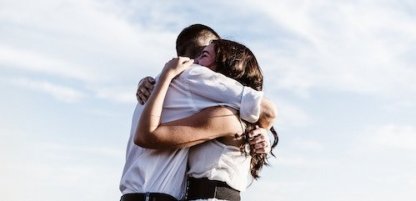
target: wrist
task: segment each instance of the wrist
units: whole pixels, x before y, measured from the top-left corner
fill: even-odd
[[[175,72],[171,70],[165,70],[164,72],[163,70],[160,76],[161,79],[164,79],[170,81],[176,76]]]

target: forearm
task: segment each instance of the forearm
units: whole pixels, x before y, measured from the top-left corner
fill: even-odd
[[[189,147],[207,141],[220,137],[227,136],[233,136],[236,134],[240,134],[243,132],[240,120],[236,111],[232,109],[224,107],[211,107],[203,110],[191,116],[181,119],[166,123],[160,124],[157,129],[154,130],[151,135],[148,135],[147,141],[139,146],[147,148],[161,149]]]
[[[151,136],[156,129],[157,129],[161,122],[161,117],[163,106],[163,102],[167,92],[170,83],[173,78],[173,76],[167,73],[162,73],[156,85],[154,90],[144,108],[141,115],[135,135],[135,140],[134,140],[137,145],[143,145],[152,139]]]
[[[160,149],[179,148],[190,147],[194,145],[202,143],[222,136],[221,134],[217,133],[215,134],[211,132],[204,132],[204,130],[200,128],[198,129],[190,125],[174,125],[164,124],[166,125],[161,125],[154,131],[152,136],[148,137],[146,142],[141,145],[142,147],[154,149]]]

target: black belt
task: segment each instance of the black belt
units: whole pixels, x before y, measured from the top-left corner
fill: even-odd
[[[240,191],[236,190],[229,186],[224,182],[214,180],[210,180],[207,178],[195,178],[189,177],[188,179],[187,196],[187,200],[206,199],[215,198],[223,200],[236,201],[241,201],[240,195]]]
[[[177,199],[170,195],[162,193],[128,193],[130,194],[126,194],[122,195],[120,201],[178,201]]]

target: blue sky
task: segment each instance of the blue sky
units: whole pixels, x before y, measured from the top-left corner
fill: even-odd
[[[255,53],[265,74],[265,93],[278,105],[279,115],[277,125],[281,140],[276,152],[278,157],[271,160],[272,166],[264,169],[261,179],[252,184],[243,195],[243,200],[318,201],[341,201],[345,200],[368,201],[414,200],[416,196],[416,83],[416,2],[409,0],[332,1],[328,0],[246,1],[188,1],[44,0],[37,1],[19,0],[0,0],[0,109],[0,193],[3,200],[11,201],[26,200],[34,201],[58,199],[64,201],[83,200],[87,201],[118,200],[120,195],[118,188],[135,100],[134,94],[138,80],[147,75],[156,75],[168,59],[175,55],[174,41],[181,29],[193,23],[202,23],[214,27],[223,37],[244,43]]]

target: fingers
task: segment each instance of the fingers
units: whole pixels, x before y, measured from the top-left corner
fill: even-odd
[[[251,146],[251,149],[252,153],[259,154],[263,154],[263,153],[267,154],[270,153],[270,148],[269,144],[265,141],[263,141],[263,142],[255,144],[256,145]]]
[[[193,63],[194,61],[194,60],[187,57],[180,57],[180,63],[185,64],[189,64],[189,65]]]
[[[256,136],[260,136],[264,137],[264,138],[268,136],[267,134],[267,130],[263,128],[259,128],[257,125],[255,129],[250,131],[249,133],[249,137],[250,139],[256,137]]]
[[[183,63],[182,64],[184,68],[185,69],[191,66],[194,62],[194,60],[188,60]]]
[[[180,62],[181,63],[183,63],[191,60],[193,60],[188,57],[185,57],[179,56],[178,58]]]
[[[150,92],[143,87],[139,88],[137,93],[136,94],[137,98],[139,102],[139,103],[143,105],[147,100],[150,97],[150,93],[152,92]]]
[[[256,128],[249,133],[249,143],[251,147],[252,152],[255,153],[259,154],[260,153],[270,153],[271,149],[270,142],[268,137],[267,130],[262,128]]]
[[[184,70],[188,67],[194,63],[194,60],[187,57],[178,57],[178,62],[181,66],[181,69]]]
[[[147,77],[146,78],[147,83],[153,84],[152,85],[156,83],[156,80],[152,77],[149,76]]]
[[[147,97],[143,96],[145,95],[139,94],[138,93],[138,97],[137,95],[139,103],[142,105],[147,101]]]
[[[155,82],[154,79],[152,83],[150,80],[145,82],[144,81],[143,86],[145,91],[142,92],[144,93],[148,92],[150,96],[150,94],[152,91],[154,87]]]
[[[257,149],[263,149],[267,148],[268,144],[267,142],[262,135],[259,135],[253,138],[249,139],[249,143],[252,149],[256,150]]]
[[[259,143],[266,141],[265,140],[264,136],[260,135],[256,135],[256,136],[249,138],[249,144],[252,145]]]
[[[137,91],[136,92],[136,97],[139,102],[139,103],[143,105],[146,102],[150,95],[153,89],[155,83],[155,79],[149,76],[144,78],[139,82]]]
[[[148,88],[144,85],[144,86],[139,88],[140,94],[144,95],[146,97],[150,96],[150,93]]]
[[[163,71],[164,72],[174,76],[175,77],[191,66],[192,63],[193,65],[194,60],[187,57],[178,57],[172,59],[166,63],[164,68]]]
[[[184,64],[190,61],[191,59],[187,57],[182,57],[181,56],[173,58],[166,63],[166,64],[171,65],[177,65]]]

